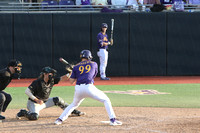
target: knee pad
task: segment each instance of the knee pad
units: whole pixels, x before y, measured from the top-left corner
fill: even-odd
[[[7,97],[6,101],[7,100],[9,102],[13,101],[12,100],[12,98],[10,94],[8,94]]]
[[[64,109],[68,106],[67,105],[63,99],[59,97],[54,97],[53,100],[54,104],[62,108],[63,109]]]
[[[6,99],[4,94],[0,93],[0,104],[5,102]]]
[[[64,106],[65,103],[63,99],[59,97],[55,97],[54,96],[53,101],[55,105],[63,104]]]
[[[28,113],[27,117],[28,117],[29,120],[38,120],[39,116],[37,113]]]

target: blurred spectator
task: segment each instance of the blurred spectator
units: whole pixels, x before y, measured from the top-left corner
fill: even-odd
[[[111,4],[114,5],[115,5],[116,8],[124,8],[127,4],[128,0],[111,0]],[[123,5],[125,6],[122,6]]]
[[[199,10],[200,6],[200,0],[189,0],[188,3],[190,4],[194,4],[195,6],[196,8],[197,6],[196,10]],[[193,5],[192,7],[194,7]]]
[[[127,0],[127,8],[131,8],[129,9],[133,8],[131,9],[136,9],[136,7],[138,4],[137,0]]]
[[[48,8],[49,9],[53,9],[57,8],[58,3],[57,0],[43,0],[41,5],[42,7],[42,9]]]
[[[111,0],[107,0],[108,5],[111,5]]]
[[[143,0],[143,3],[142,2],[141,0],[140,4],[159,4],[161,3],[160,0]]]
[[[76,4],[75,2],[76,5],[81,5],[81,0],[76,0]]]
[[[200,6],[199,3],[200,5],[200,0],[189,0],[189,4],[195,4],[199,6]]]
[[[179,12],[183,12],[184,10],[184,1],[180,0],[176,0],[174,1],[173,10]]]
[[[107,0],[92,0],[92,4],[95,5],[108,5],[108,4]]]
[[[83,5],[81,8],[88,8],[84,10],[93,10],[92,4],[92,0],[76,0],[76,5],[81,6],[79,5]],[[89,6],[85,6],[84,5],[87,5]]]
[[[137,5],[138,4],[137,0],[127,0],[127,5]]]
[[[107,7],[103,7],[101,10],[101,12],[108,12],[106,13],[111,12],[120,13],[124,11],[121,9],[110,9]]]
[[[91,5],[91,0],[76,0],[76,5]]]
[[[163,4],[173,4],[175,0],[160,0],[160,3]]]
[[[155,4],[149,9],[153,12],[161,12],[166,9],[164,5],[162,4]]]
[[[73,0],[60,0],[59,2],[59,6],[60,4],[61,6],[64,5],[64,6],[69,5],[75,5],[75,1]]]
[[[38,6],[37,2],[38,3],[40,3],[44,0],[24,0],[24,2],[30,3],[26,6],[31,6],[29,7],[34,6]]]

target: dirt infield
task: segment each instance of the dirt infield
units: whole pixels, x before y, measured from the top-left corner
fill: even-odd
[[[123,125],[114,127],[104,123],[99,122],[102,121],[109,121],[108,117],[104,107],[80,107],[79,110],[86,112],[86,116],[78,117],[69,117],[63,124],[58,126],[53,124],[56,119],[62,112],[60,108],[52,107],[54,108],[45,109],[41,111],[40,117],[38,121],[29,121],[25,119],[17,120],[15,116],[19,109],[8,109],[5,113],[1,114],[7,117],[1,124],[0,122],[1,133],[8,133],[12,132],[17,133],[48,133],[52,132],[65,133],[71,132],[72,133],[108,133],[200,133],[200,109],[173,108],[161,108],[139,107],[114,107],[115,112],[117,116],[123,123]],[[163,84],[196,83],[200,83],[200,77],[196,76],[192,77],[144,77],[114,78],[110,81],[102,81],[97,78],[95,81],[95,85],[106,85],[117,84],[115,85],[122,84]],[[12,87],[27,86],[32,82],[29,79],[19,80],[15,80],[8,86]],[[62,83],[59,85],[70,85],[67,83]]]
[[[63,111],[55,107],[47,109],[41,111],[40,117],[38,121],[29,121],[25,119],[19,120],[15,119],[15,115],[19,110],[14,109],[10,109],[4,114],[8,117],[4,122],[0,124],[1,131],[0,132],[3,133],[13,132],[18,133],[63,133],[108,133],[199,133],[200,129],[200,109],[193,109],[171,108],[144,108],[136,107],[138,108],[132,107],[114,107],[115,112],[120,120],[123,122],[123,125],[114,127],[102,123],[99,121],[107,121],[108,119],[105,109],[102,107],[84,107],[78,108],[82,111],[87,112],[86,116],[78,117],[69,117],[63,124],[58,126],[53,124],[56,119]]]

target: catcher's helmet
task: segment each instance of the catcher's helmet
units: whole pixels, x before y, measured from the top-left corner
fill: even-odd
[[[88,50],[83,50],[84,51],[81,51],[80,56],[81,60],[83,58],[89,59],[87,60],[91,60],[93,58],[91,52]]]
[[[13,66],[11,67],[15,67],[15,73],[21,73],[22,67],[22,63],[19,61],[15,59],[11,60],[8,64],[8,67]]]
[[[45,66],[42,70],[42,73],[53,73],[54,76],[57,72],[56,70],[48,66],[46,68]]]
[[[102,23],[101,28],[108,28],[108,27],[107,23]]]

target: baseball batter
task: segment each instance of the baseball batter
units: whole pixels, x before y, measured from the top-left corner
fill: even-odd
[[[7,107],[11,101],[12,99],[11,95],[5,92],[4,90],[9,84],[12,80],[15,73],[20,74],[22,69],[22,63],[20,61],[13,59],[15,60],[11,60],[8,64],[7,67],[1,70],[0,69],[0,120],[4,120],[5,118],[5,117],[1,115],[1,112],[5,112],[7,108]]]
[[[62,109],[65,109],[68,105],[69,104],[65,103],[63,99],[59,97],[57,97],[49,98],[51,91],[54,85],[59,83],[62,80],[67,80],[69,79],[69,75],[67,76],[65,75],[61,77],[57,78],[55,77],[56,73],[56,70],[55,70],[50,67],[44,67],[41,74],[38,79],[33,81],[31,85],[27,88],[25,92],[28,95],[29,99],[28,97],[27,107],[29,111],[24,110],[26,109],[21,109],[19,113],[18,112],[16,118],[20,119],[21,117],[25,117],[29,119],[30,120],[38,120],[39,116],[39,113],[42,109],[54,106],[58,106]],[[77,110],[73,110],[72,114],[79,116],[86,114]]]
[[[102,32],[98,33],[97,37],[98,43],[98,47],[99,51],[97,53],[98,56],[100,61],[100,65],[99,70],[100,68],[100,74],[101,80],[110,80],[110,78],[106,77],[106,70],[108,58],[108,45],[112,45],[113,44],[113,40],[112,39],[109,43],[108,38],[108,37],[106,33],[108,26],[106,23],[102,23],[101,27],[101,31]]]
[[[122,122],[119,121],[115,119],[116,117],[111,104],[110,100],[102,91],[98,89],[93,85],[94,81],[94,79],[96,76],[98,72],[98,67],[96,62],[91,61],[92,57],[91,52],[88,50],[83,50],[80,54],[81,62],[74,66],[70,79],[70,83],[72,84],[76,82],[74,98],[72,103],[65,109],[61,115],[54,123],[57,125],[62,124],[63,121],[66,120],[73,110],[77,108],[81,103],[84,99],[88,97],[99,101],[103,103],[104,103],[105,107],[110,119],[110,125],[122,125]]]

